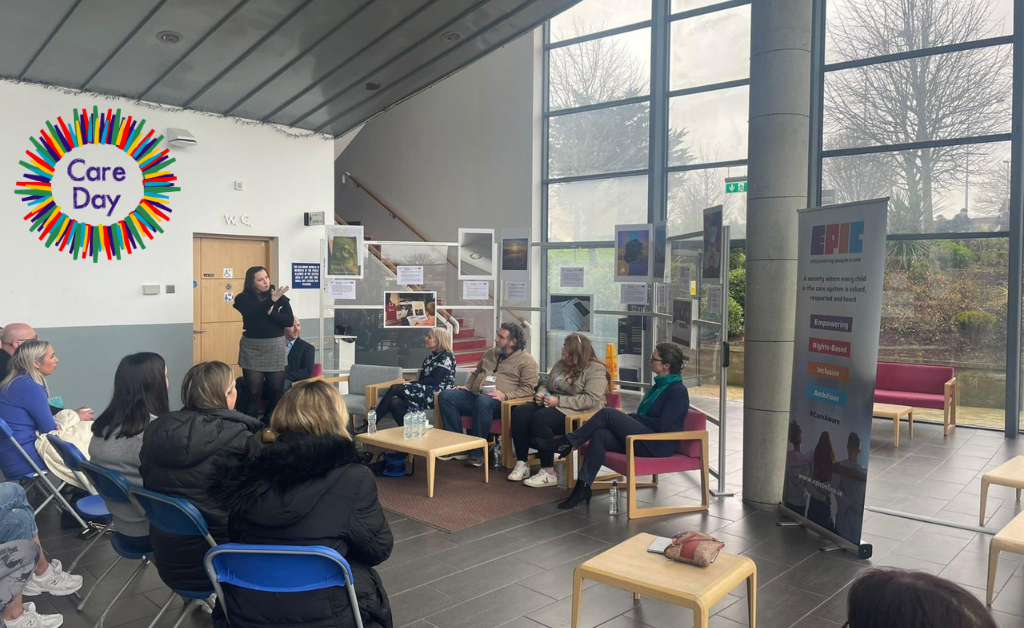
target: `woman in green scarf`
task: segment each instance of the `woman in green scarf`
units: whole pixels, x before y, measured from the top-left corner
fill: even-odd
[[[588,504],[592,496],[591,486],[604,461],[606,452],[625,453],[626,437],[632,435],[682,431],[685,417],[689,409],[689,394],[681,379],[681,371],[686,361],[682,347],[673,343],[662,343],[657,345],[650,359],[651,369],[655,376],[654,385],[644,396],[636,413],[626,414],[616,409],[606,408],[599,411],[578,429],[564,436],[536,441],[539,449],[555,452],[564,455],[588,442],[589,446],[581,466],[577,483],[571,495],[559,505],[560,509],[572,508],[585,500]],[[645,441],[635,445],[635,455],[649,457],[665,457],[677,452],[679,441]]]

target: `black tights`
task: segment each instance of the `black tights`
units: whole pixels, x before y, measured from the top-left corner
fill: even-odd
[[[269,425],[272,414],[284,391],[285,371],[267,372],[243,369],[243,377],[245,381],[248,395],[246,407],[242,409],[244,413],[254,418],[258,417],[259,403],[264,394],[264,387],[266,387],[268,400],[262,423]]]
[[[392,417],[399,426],[404,426],[404,417],[408,409],[408,404],[405,394],[404,384],[401,383],[392,385],[380,400],[376,409],[378,420],[382,419],[390,412]]]

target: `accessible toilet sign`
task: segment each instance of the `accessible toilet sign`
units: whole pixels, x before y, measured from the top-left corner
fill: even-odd
[[[94,106],[91,115],[84,109],[74,111],[67,121],[59,115],[56,124],[47,120],[38,137],[29,137],[30,147],[25,152],[26,158],[18,163],[25,169],[14,190],[26,206],[24,220],[29,221],[29,230],[48,248],[54,247],[76,259],[121,259],[122,252],[130,254],[163,231],[161,223],[168,222],[172,213],[169,194],[178,191],[177,177],[168,169],[176,160],[168,156],[168,150],[158,148],[163,136],[154,137],[154,130],[145,130],[146,122],[109,109],[103,114]]]

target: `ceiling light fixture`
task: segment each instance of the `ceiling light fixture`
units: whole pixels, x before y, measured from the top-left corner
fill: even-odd
[[[375,91],[381,88],[381,84],[379,82],[371,81],[365,84],[365,89],[369,91]]]
[[[446,43],[454,43],[459,41],[463,37],[460,33],[456,31],[450,31],[441,35],[441,40]]]
[[[176,44],[181,41],[182,37],[180,33],[173,31],[161,31],[156,36],[159,41],[163,43],[170,44]]]

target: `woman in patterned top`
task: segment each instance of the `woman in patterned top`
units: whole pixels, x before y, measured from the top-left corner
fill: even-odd
[[[434,394],[439,391],[453,388],[456,365],[449,332],[443,328],[432,328],[427,334],[425,344],[432,352],[426,357],[415,381],[393,385],[380,400],[376,409],[378,420],[386,416],[389,412],[399,426],[404,425],[404,416],[410,406],[416,406],[422,409],[432,409],[434,405]]]

